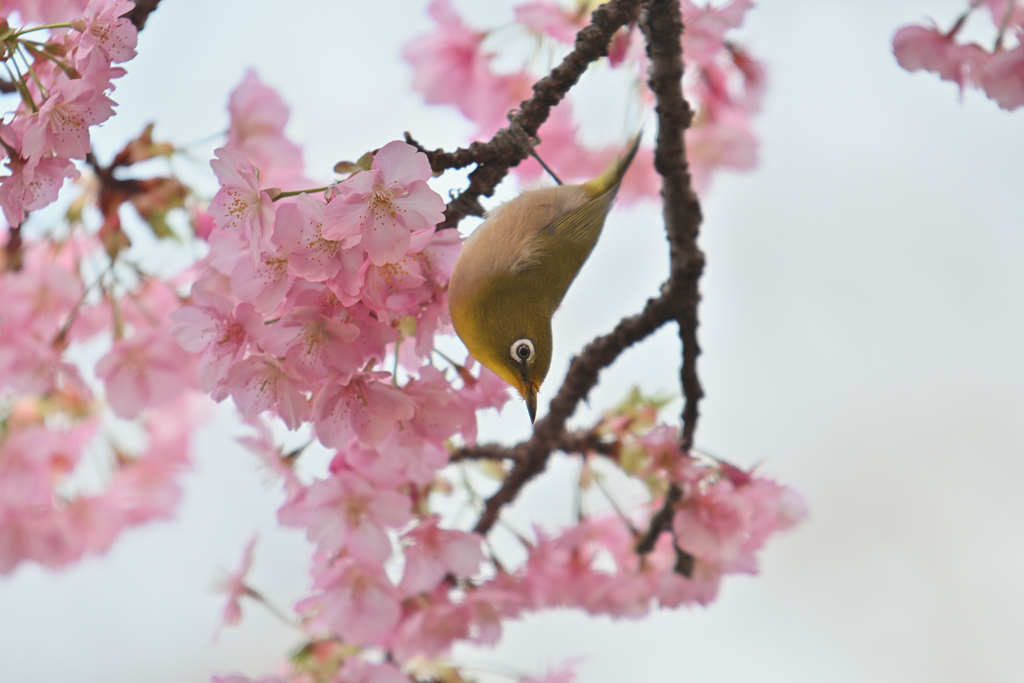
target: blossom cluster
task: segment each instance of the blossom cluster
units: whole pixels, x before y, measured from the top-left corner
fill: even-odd
[[[753,0],[730,0],[717,6],[700,6],[688,0],[680,0],[686,30],[682,40],[685,67],[684,94],[697,114],[685,134],[688,160],[696,191],[703,194],[709,186],[713,172],[720,169],[743,171],[755,168],[759,143],[750,121],[759,112],[765,85],[765,69],[758,60],[727,34],[740,27],[753,4]],[[507,122],[507,114],[532,94],[529,85],[538,79],[525,68],[512,73],[499,73],[494,66],[498,54],[488,49],[487,38],[501,29],[482,31],[468,27],[448,0],[432,0],[428,11],[437,24],[435,30],[412,41],[403,53],[414,69],[413,88],[421,92],[428,103],[454,106],[477,126],[476,136],[487,137]],[[562,178],[573,181],[590,179],[605,170],[621,151],[616,145],[593,150],[582,143],[579,124],[574,118],[572,98],[564,99],[537,133],[541,143],[537,150]],[[601,3],[590,0],[573,0],[567,4],[551,0],[530,0],[514,6],[514,19],[531,41],[553,48],[553,55],[568,52],[578,32],[589,24],[591,11]],[[640,109],[653,107],[653,95],[647,87],[648,61],[640,28],[634,24],[619,31],[613,38],[606,62],[609,68],[631,74]],[[656,198],[661,186],[653,167],[653,149],[642,147],[623,181],[618,200],[627,204],[645,197]],[[515,169],[522,180],[537,178],[543,170],[532,158]]]
[[[798,523],[805,513],[797,493],[753,473],[681,450],[674,429],[656,423],[657,405],[634,396],[589,432],[579,458],[617,468],[647,488],[639,510],[586,516],[569,529],[536,528],[520,539],[525,560],[511,565],[489,539],[442,517],[437,500],[455,488],[448,480],[453,452],[476,443],[479,411],[501,408],[511,396],[507,384],[471,358],[452,360],[435,349],[436,338],[450,332],[446,285],[463,240],[456,230],[438,230],[446,203],[429,185],[432,173],[426,156],[402,141],[389,142],[348,165],[341,181],[309,191],[300,149],[284,133],[289,108],[251,72],[230,96],[227,139],[210,163],[220,188],[204,208],[175,177],[138,178],[119,184],[113,171],[175,153],[172,146],[154,142],[150,126],[104,167],[90,156],[89,128],[112,116],[111,81],[134,54],[136,31],[123,16],[132,6],[123,0],[66,1],[4,3],[24,21],[59,22],[44,45],[10,32],[7,45],[20,41],[19,109],[0,125],[9,174],[0,178],[0,201],[8,224],[0,266],[0,563],[1,574],[27,561],[57,567],[106,548],[127,527],[172,514],[181,492],[176,476],[188,465],[188,436],[196,426],[196,393],[231,402],[256,432],[243,441],[276,472],[287,496],[277,515],[281,525],[301,529],[314,547],[310,593],[294,607],[308,640],[279,681],[335,680],[391,683],[438,677],[455,643],[495,644],[505,622],[535,611],[566,606],[613,617],[640,617],[655,608],[707,603],[715,598],[722,575],[757,571],[756,555],[770,535]],[[712,169],[753,163],[756,144],[748,121],[759,105],[764,70],[724,34],[740,24],[751,3],[741,0],[702,8],[683,0],[688,93],[699,109],[689,143],[694,177],[705,186]],[[418,87],[431,102],[455,105],[485,133],[497,128],[536,78],[525,70],[498,75],[483,42],[488,34],[468,29],[446,0],[434,0],[430,9],[440,28],[408,46]],[[119,212],[128,203],[155,238],[176,237],[170,212],[192,209],[191,244],[206,255],[180,276],[155,275],[134,260],[132,231]],[[547,158],[569,179],[602,172],[618,150],[586,150],[567,103],[541,128]],[[515,19],[534,38],[566,49],[596,3],[579,1],[572,9],[540,0],[519,5]],[[327,472],[312,481],[299,476],[293,465],[305,449],[285,453],[272,434],[274,420],[290,430],[306,429],[332,455]],[[37,236],[20,228],[28,213],[52,202],[65,179],[80,176],[85,192],[72,204],[61,228]],[[640,31],[632,25],[614,37],[609,65],[633,70],[642,85],[647,66]],[[245,580],[255,552],[249,543],[240,569],[228,578],[225,624],[239,621],[242,598],[263,599]],[[653,195],[657,185],[648,149],[621,189],[624,198]],[[116,431],[134,422],[138,443],[122,443]],[[571,681],[563,669],[542,680]],[[503,476],[503,462],[486,465]]]
[[[289,148],[283,129],[288,112],[276,94],[250,73],[230,98],[248,105],[232,109],[228,146],[216,150],[212,165],[221,185],[210,206],[209,254],[197,266],[189,304],[171,314],[175,340],[198,358],[200,384],[216,401],[231,398],[241,414],[260,430],[247,443],[279,472],[289,497],[278,513],[281,524],[304,529],[317,551],[310,571],[316,592],[297,606],[311,635],[330,633],[351,645],[389,649],[401,664],[415,655],[443,653],[458,634],[430,643],[421,622],[443,606],[491,618],[485,593],[460,600],[450,578],[475,576],[484,558],[480,536],[441,527],[425,503],[440,469],[448,464],[448,442],[475,443],[477,410],[500,407],[509,399],[509,388],[498,377],[468,360],[461,366],[434,353],[434,335],[449,329],[446,284],[463,239],[456,230],[434,231],[443,216],[444,200],[426,184],[432,173],[425,156],[404,142],[390,142],[364,158],[348,177],[319,192],[286,192],[263,184],[263,177],[286,178],[294,169],[274,167],[275,149]],[[315,438],[334,453],[327,478],[302,483],[275,445],[263,417],[276,416],[291,430],[310,423]],[[243,580],[235,577],[226,622],[237,620],[237,598],[247,593]],[[385,562],[400,550],[405,562],[401,580],[391,580]],[[395,665],[353,661],[345,667],[365,666],[399,675]],[[255,167],[249,157],[264,159],[264,168]]]
[[[114,103],[106,94],[114,89],[113,80],[124,75],[125,69],[114,65],[131,60],[136,55],[137,30],[123,15],[134,7],[129,0],[92,0],[83,9],[80,2],[51,3],[4,3],[4,12],[18,11],[23,19],[44,18],[68,23],[51,26],[48,41],[41,43],[28,38],[36,29],[11,30],[5,18],[3,25],[9,40],[16,38],[19,48],[6,63],[18,74],[17,87],[21,100],[12,120],[0,122],[0,137],[9,174],[0,179],[0,205],[9,224],[17,227],[25,218],[26,212],[43,207],[54,201],[65,179],[78,177],[79,173],[72,160],[84,160],[91,149],[89,127],[103,123],[112,116]]]
[[[436,671],[457,640],[493,645],[506,622],[543,609],[572,608],[615,618],[640,618],[656,607],[671,608],[713,601],[726,574],[758,572],[757,553],[773,533],[792,528],[807,516],[803,500],[794,490],[719,460],[680,451],[677,430],[657,421],[659,403],[635,394],[605,417],[592,433],[604,456],[584,448],[581,457],[613,465],[644,484],[651,494],[648,503],[631,513],[583,515],[575,526],[551,531],[536,525],[531,538],[519,537],[527,558],[516,566],[501,561],[494,548],[483,554],[479,536],[442,527],[423,500],[404,496],[407,489],[388,490],[352,472],[340,451],[329,478],[306,487],[294,486],[291,500],[279,511],[282,524],[304,527],[317,548],[312,570],[317,593],[296,605],[312,640],[292,661],[288,673],[260,681],[350,680],[344,674],[359,670],[358,680],[410,681],[409,674]],[[670,525],[656,532],[650,551],[638,551],[638,544],[674,484],[682,493],[670,509]],[[241,569],[232,578],[225,622],[237,620],[238,598],[253,592],[244,579],[252,556],[249,546]],[[400,578],[381,570],[398,555],[405,556]],[[244,683],[249,679],[236,676],[213,681]],[[543,680],[572,680],[570,671]],[[388,541],[389,530],[398,542]]]
[[[128,263],[122,252],[130,242],[120,229],[117,209],[122,201],[106,197],[102,227],[83,215],[84,193],[62,227],[29,234],[19,228],[28,213],[52,202],[65,179],[80,176],[72,160],[83,160],[91,150],[89,128],[112,115],[111,80],[125,73],[117,65],[134,57],[136,28],[122,16],[133,4],[119,0],[93,0],[89,2],[3,3],[7,47],[18,46],[6,63],[20,78],[15,88],[21,103],[0,128],[9,174],[0,178],[0,201],[8,225],[0,231],[5,247],[0,259],[0,481],[0,573],[9,573],[25,561],[61,568],[88,553],[104,552],[125,528],[172,515],[180,496],[179,473],[188,466],[188,434],[198,422],[188,393],[196,362],[169,337],[168,313],[181,305],[174,288]],[[154,222],[167,206],[170,178],[139,181],[140,193],[130,199]],[[50,21],[46,43],[29,39],[36,29],[7,29],[12,12],[25,21]],[[131,145],[136,154],[121,153],[123,167],[152,155],[148,131]],[[136,421],[135,436],[125,440],[120,420]],[[147,194],[151,189],[165,197],[162,203]]]
[[[1003,109],[1011,110],[1024,106],[1024,6],[1017,0],[972,0],[964,12],[948,31],[943,31],[933,22],[930,26],[912,25],[901,27],[893,37],[893,52],[900,66],[909,71],[925,70],[937,74],[940,78],[957,84],[962,95],[965,88],[973,87],[982,91]],[[958,40],[968,19],[977,10],[984,8],[991,22],[994,34],[991,50],[976,43]]]

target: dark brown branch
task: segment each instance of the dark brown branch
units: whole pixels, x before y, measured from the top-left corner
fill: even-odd
[[[123,16],[127,18],[134,24],[137,30],[141,31],[145,26],[147,20],[150,14],[155,11],[160,0],[134,0],[135,7]]]
[[[617,442],[611,442],[602,440],[595,429],[577,431],[569,433],[563,432],[556,443],[552,445],[552,450],[558,450],[568,453],[596,453],[612,457],[618,457],[619,446]],[[450,461],[473,460],[512,460],[518,462],[522,461],[522,454],[519,448],[493,443],[487,443],[459,449],[450,455]]]
[[[641,0],[611,0],[592,12],[590,25],[581,30],[577,36],[574,50],[546,76],[533,85],[534,95],[522,103],[520,110],[510,117],[510,126],[498,131],[488,143],[473,143],[468,150],[460,149],[453,153],[423,150],[431,161],[432,168],[436,173],[449,168],[461,168],[475,162],[477,166],[469,175],[469,186],[448,203],[444,221],[439,225],[439,229],[454,227],[467,215],[478,215],[479,197],[492,195],[509,170],[527,158],[531,147],[523,141],[536,136],[538,129],[548,117],[552,108],[560,102],[592,62],[607,54],[610,42],[616,31],[635,20]]]
[[[693,114],[682,93],[683,68],[681,42],[683,27],[678,0],[650,0],[640,24],[647,39],[647,52],[651,62],[648,85],[657,98],[658,134],[655,156],[655,168],[663,178],[663,215],[670,245],[670,272],[669,287],[679,298],[681,306],[676,314],[683,351],[681,382],[685,401],[682,417],[681,449],[686,453],[690,450],[699,413],[698,405],[703,393],[696,370],[696,361],[700,351],[697,339],[699,293],[698,282],[704,268],[705,256],[696,243],[702,218],[699,203],[693,190],[685,152],[684,131],[690,124]]]
[[[670,528],[673,514],[673,507],[682,498],[682,492],[678,485],[673,483],[667,492],[662,506],[651,518],[648,529],[638,542],[636,546],[636,553],[645,554],[651,551],[661,533]]]
[[[23,255],[22,251],[23,241],[20,229],[20,226],[12,226],[9,230],[9,234],[8,239],[4,247],[4,258],[1,264],[4,269],[12,271],[20,271],[23,265]]]
[[[701,215],[700,206],[692,187],[685,151],[684,131],[690,124],[693,114],[682,94],[683,67],[681,41],[683,26],[679,3],[675,0],[650,0],[640,24],[647,40],[647,52],[650,59],[649,86],[656,96],[659,127],[654,165],[663,179],[663,215],[670,245],[670,270],[669,289],[677,295],[680,305],[676,312],[682,349],[681,383],[685,400],[682,416],[681,447],[684,453],[690,451],[699,414],[698,405],[703,393],[696,369],[696,361],[700,351],[696,333],[699,321],[697,311],[700,299],[698,284],[706,259],[697,244]],[[639,554],[650,552],[662,532],[670,528],[674,508],[683,494],[673,482],[661,507],[652,517],[647,531],[635,547]],[[677,571],[688,576],[693,570],[693,557],[678,549]]]
[[[673,297],[663,295],[648,301],[642,313],[622,319],[611,333],[594,339],[572,361],[565,379],[557,394],[551,402],[548,414],[536,423],[533,434],[529,440],[511,448],[517,455],[517,462],[497,492],[486,501],[484,510],[474,530],[479,533],[486,533],[495,523],[502,507],[513,500],[526,483],[545,469],[550,452],[556,450],[565,433],[565,424],[578,405],[596,384],[600,370],[611,364],[625,349],[647,337],[674,317]]]
[[[568,449],[566,423],[597,382],[600,370],[613,363],[626,348],[647,337],[671,319],[677,321],[683,349],[681,383],[685,399],[681,440],[684,453],[691,449],[702,391],[696,370],[699,282],[705,259],[696,242],[702,214],[692,186],[685,155],[683,135],[693,115],[682,95],[683,66],[681,48],[682,21],[677,0],[646,0],[641,24],[648,43],[650,61],[649,84],[657,99],[658,135],[654,165],[663,179],[664,218],[670,249],[670,275],[659,296],[648,301],[642,313],[622,319],[611,333],[595,339],[571,362],[567,376],[550,405],[548,414],[536,424],[531,439],[511,447],[487,445],[459,452],[455,460],[477,457],[513,460],[514,465],[499,490],[489,498],[474,531],[484,534],[493,527],[503,506],[513,501],[526,483],[546,469],[548,457],[554,450],[589,451],[584,443]],[[451,153],[424,150],[408,133],[406,139],[427,154],[435,171],[478,164],[470,176],[470,186],[450,203],[442,228],[456,225],[467,212],[464,205],[475,206],[480,196],[489,196],[510,168],[526,158],[531,148],[523,140],[534,136],[551,109],[577,81],[589,63],[605,53],[612,34],[635,17],[638,1],[613,0],[592,14],[592,24],[577,35],[576,48],[551,74],[534,85],[534,94],[511,119],[511,127],[500,130],[489,143],[478,143]],[[638,541],[638,552],[649,552],[662,532],[670,528],[673,510],[683,493],[673,484],[645,534]],[[679,565],[683,574],[692,569],[692,557],[680,552]]]

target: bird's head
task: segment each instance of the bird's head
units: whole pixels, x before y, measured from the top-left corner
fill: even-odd
[[[549,370],[552,352],[552,341],[549,310],[541,302],[536,305],[522,301],[522,291],[496,283],[494,287],[485,287],[471,303],[453,302],[451,309],[453,326],[471,354],[481,363],[514,387],[526,402],[531,421],[535,421],[537,405],[537,393]]]

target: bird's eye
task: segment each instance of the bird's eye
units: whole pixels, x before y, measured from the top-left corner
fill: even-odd
[[[521,339],[516,341],[511,345],[510,350],[511,357],[517,362],[523,364],[532,361],[535,355],[535,350],[532,341],[528,339]]]

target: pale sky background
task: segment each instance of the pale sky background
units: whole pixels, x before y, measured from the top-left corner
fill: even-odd
[[[460,658],[486,668],[538,674],[568,658],[580,658],[579,681],[807,682],[936,683],[1024,681],[1024,224],[1024,112],[1008,113],[972,90],[960,104],[954,85],[898,69],[889,46],[895,28],[930,15],[947,28],[966,3],[954,0],[764,0],[749,16],[743,39],[769,68],[766,108],[755,124],[763,142],[761,166],[755,173],[719,177],[704,204],[703,246],[709,258],[703,289],[700,372],[706,391],[697,446],[744,466],[753,466],[804,493],[812,516],[802,528],[771,540],[760,577],[730,577],[712,607],[663,612],[638,622],[613,622],[563,610],[509,625],[497,650],[463,651]],[[223,425],[204,429],[178,518],[124,534],[109,553],[56,573],[26,565],[0,582],[0,682],[202,683],[214,672],[271,673],[299,637],[256,605],[246,604],[244,621],[211,642],[223,600],[209,589],[220,570],[234,568],[249,536],[260,533],[251,583],[284,606],[305,594],[307,545],[298,533],[275,529],[279,498]],[[424,0],[366,2],[295,0],[289,3],[164,0],[140,38],[139,55],[118,87],[119,114],[95,137],[102,160],[153,119],[158,138],[187,144],[227,129],[226,95],[252,65],[293,107],[289,134],[304,146],[311,175],[326,177],[332,165],[412,131],[428,147],[462,144],[471,127],[449,108],[426,108],[408,88],[412,72],[399,55],[402,43],[429,28]],[[654,206],[612,214],[598,247],[555,318],[556,355],[546,387],[555,387],[572,351],[642,305],[668,270],[659,214]],[[580,422],[621,398],[631,385],[674,392],[679,360],[675,330],[666,328],[607,372]],[[567,479],[574,469],[563,461],[527,490],[524,503],[555,519],[568,517]],[[501,417],[485,421],[482,438],[518,438],[526,433],[525,408],[513,401]],[[507,3],[456,2],[482,24],[511,18]],[[621,131],[621,122],[594,124]]]

